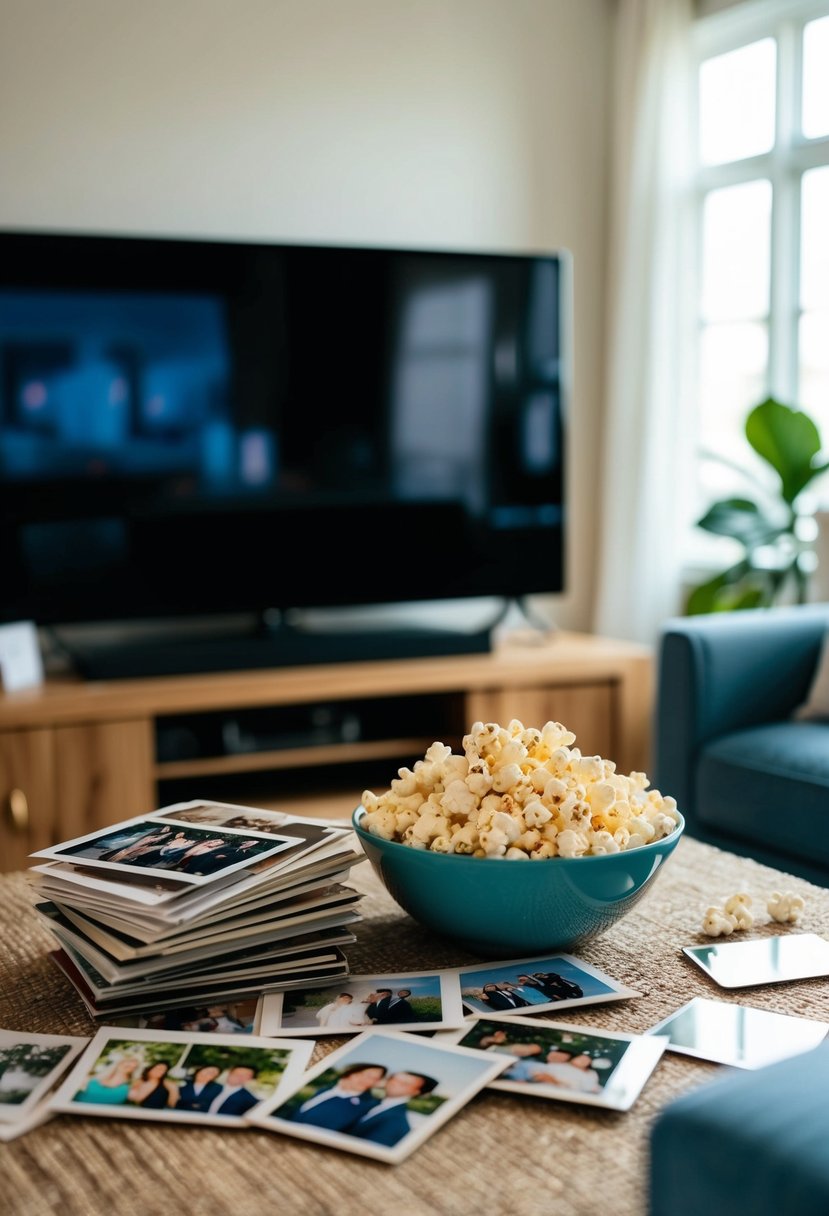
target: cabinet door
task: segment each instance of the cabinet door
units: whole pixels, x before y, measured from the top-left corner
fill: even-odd
[[[113,723],[92,723],[55,728],[56,803],[59,819],[59,840],[66,840],[155,809],[152,730],[149,718]]]
[[[613,761],[621,768],[615,753],[617,742],[614,730],[614,685],[608,681],[588,684],[563,685],[555,687],[518,687],[475,691],[467,696],[468,730],[473,721],[496,722],[505,727],[513,719],[518,719],[526,726],[541,727],[548,721],[558,721],[576,735],[576,744],[585,755],[598,755]]]
[[[15,730],[0,733],[0,871],[25,870],[31,863],[29,854],[52,843],[55,827],[53,731],[45,729]]]

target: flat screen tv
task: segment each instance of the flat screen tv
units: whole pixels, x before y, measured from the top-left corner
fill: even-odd
[[[295,609],[554,593],[564,589],[564,428],[568,321],[568,259],[565,253],[517,254],[297,245],[157,237],[18,231],[0,233],[0,619],[31,619],[41,626],[235,613],[282,614]]]

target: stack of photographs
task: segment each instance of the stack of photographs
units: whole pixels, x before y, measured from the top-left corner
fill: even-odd
[[[94,1018],[108,1020],[128,1014],[334,982],[350,974],[343,947],[356,940],[350,926],[361,919],[357,906],[362,895],[345,884],[352,866],[363,859],[350,827],[232,804],[198,801],[175,804],[31,854],[39,862],[28,870],[37,911],[59,944],[51,957],[76,988]]]

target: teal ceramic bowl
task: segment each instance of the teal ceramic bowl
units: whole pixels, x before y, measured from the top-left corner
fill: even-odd
[[[685,825],[682,817],[672,835],[647,845],[614,854],[567,859],[558,857],[540,861],[519,861],[440,854],[381,839],[360,826],[365,809],[359,806],[352,816],[353,827],[369,861],[393,899],[421,925],[482,957],[519,957],[543,951],[572,949],[605,931],[627,913],[644,894],[679,841]]]

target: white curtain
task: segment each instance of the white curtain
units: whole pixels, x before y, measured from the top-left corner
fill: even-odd
[[[681,611],[680,541],[692,449],[681,301],[688,296],[688,242],[685,230],[690,158],[689,117],[692,0],[618,0],[614,89],[607,379],[603,436],[599,560],[594,627],[599,634],[654,644],[662,620]]]

